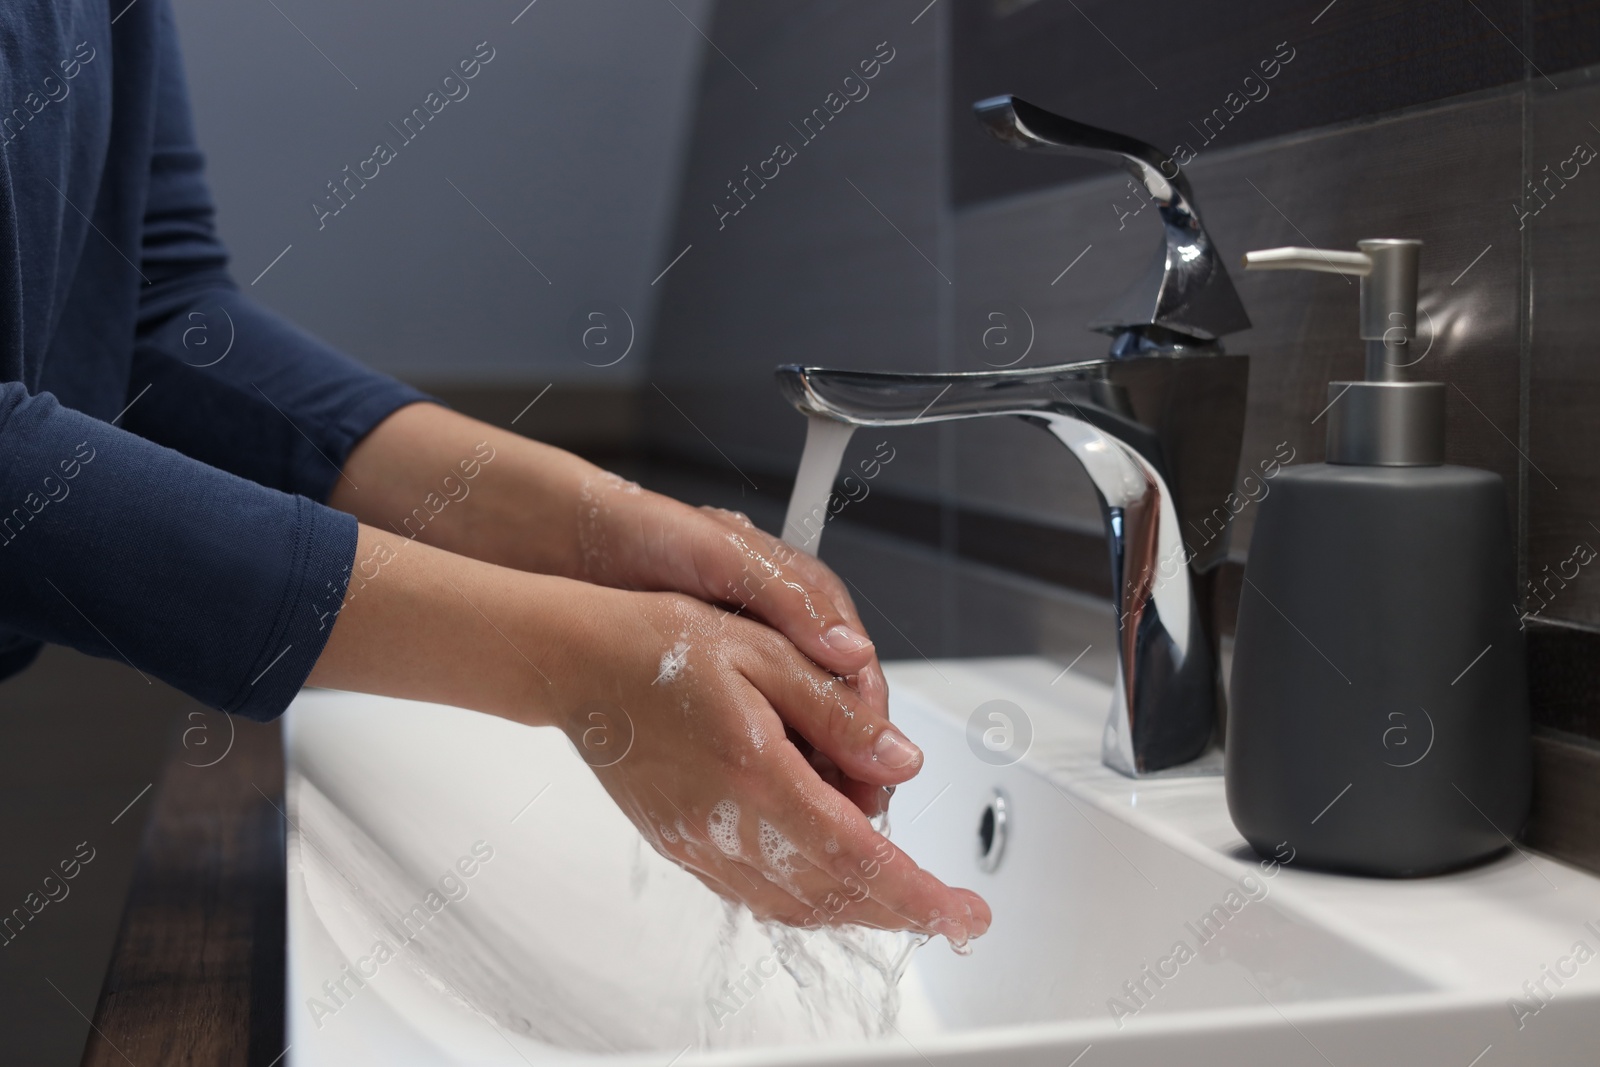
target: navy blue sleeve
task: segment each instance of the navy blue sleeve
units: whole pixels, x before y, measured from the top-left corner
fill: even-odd
[[[424,394],[365,367],[305,333],[240,293],[226,270],[227,255],[215,231],[213,207],[195,137],[171,10],[162,2],[151,175],[142,238],[141,267],[150,284],[142,286],[138,330],[127,400],[133,403],[122,424],[142,436],[263,485],[325,501],[352,447],[399,406],[429,399]]]
[[[224,472],[61,405],[49,394],[29,395],[23,383],[0,383],[0,434],[8,459],[0,468],[0,497],[10,508],[0,518],[0,626],[31,637],[126,661],[145,675],[159,677],[215,708],[263,720],[279,714],[295,696],[321,652],[340,605],[356,547],[355,518]]]

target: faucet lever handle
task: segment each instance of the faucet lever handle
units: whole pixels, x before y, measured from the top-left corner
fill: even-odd
[[[1174,354],[1182,350],[1220,351],[1219,338],[1252,325],[1199,216],[1192,191],[1179,163],[1169,154],[1132,137],[1080,123],[1008,94],[977,101],[973,109],[988,133],[1014,148],[1095,158],[1118,165],[1138,180],[1158,206],[1165,236],[1156,261],[1140,280],[1095,320],[1090,328],[1113,335],[1112,355]]]
[[[1169,205],[1181,197],[1184,209],[1192,212],[1192,194],[1176,160],[1149,144],[1123,134],[1084,124],[1044,109],[1011,95],[1000,95],[975,102],[975,114],[988,133],[1015,148],[1049,153],[1083,156],[1113,163],[1128,171],[1160,204]]]

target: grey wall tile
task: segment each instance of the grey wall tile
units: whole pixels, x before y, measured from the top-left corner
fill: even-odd
[[[1526,0],[1531,30],[1530,59],[1540,72],[1550,75],[1600,61],[1600,0]]]
[[[1526,209],[1538,209],[1529,219],[1533,304],[1529,404],[1529,497],[1527,578],[1532,585],[1526,609],[1545,618],[1600,626],[1600,561],[1582,564],[1588,553],[1600,548],[1600,387],[1600,363],[1596,359],[1595,295],[1600,289],[1600,261],[1596,254],[1596,235],[1600,230],[1600,157],[1584,166],[1567,165],[1578,145],[1599,150],[1600,85],[1590,83],[1536,92],[1531,101],[1530,170],[1542,180],[1556,174],[1547,191],[1541,184],[1544,206],[1530,195]],[[1563,183],[1562,171],[1575,176]],[[1581,545],[1589,551],[1574,557]]]
[[[802,5],[719,4],[712,34],[727,58],[711,50],[706,59],[675,244],[694,247],[666,277],[653,379],[681,410],[657,402],[644,413],[657,437],[689,450],[708,451],[707,437],[734,458],[793,468],[804,423],[779,397],[771,377],[775,365],[790,361],[843,366],[926,368],[937,364],[941,277],[942,133],[937,18],[911,22],[920,4],[827,2]],[[869,83],[866,98],[849,104],[808,144],[795,129],[861,62],[873,57],[883,41],[894,56]],[[797,155],[738,215],[721,220],[715,204],[731,204],[726,183],[761,165],[778,143],[790,144]],[[754,90],[733,64],[761,87]]]
[[[963,203],[1057,183],[1060,166],[1073,167],[1075,176],[1092,173],[1085,164],[993,155],[962,118],[972,99],[1011,92],[1089,123],[1126,132],[1173,152],[1180,143],[1198,149],[1208,137],[1223,147],[1396,110],[1522,80],[1528,42],[1523,23],[1524,0],[1368,0],[1362,3],[1285,4],[1274,0],[1234,0],[1228,3],[1129,4],[1118,0],[1050,0],[1007,6],[991,0],[956,0],[951,111],[955,198]],[[1541,1],[1540,6],[1593,9],[1595,0]],[[1582,25],[1570,18],[1550,22],[1551,38]],[[1594,47],[1579,37],[1565,45],[1563,56]]]

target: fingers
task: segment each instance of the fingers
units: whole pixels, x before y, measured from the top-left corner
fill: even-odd
[[[853,681],[853,686],[865,702],[872,706],[883,710],[887,715],[888,693],[888,685],[880,664],[875,661],[855,675]]]
[[[653,835],[650,842],[675,864],[695,875],[703,884],[723,898],[746,906],[759,919],[800,927],[852,924],[899,930],[907,925],[901,918],[870,899],[865,891],[844,886],[826,873],[818,870],[766,820],[743,817],[736,808],[710,811],[704,833],[680,820],[671,839]]]
[[[851,884],[841,883],[825,872],[811,870],[779,880],[754,865],[725,857],[708,863],[704,855],[692,863],[669,852],[667,857],[724,900],[747,908],[757,920],[804,928],[856,925],[885,930],[916,930],[928,932],[872,899],[859,878]],[[987,918],[987,907],[978,897],[966,890],[956,890],[980,906]],[[974,929],[972,937],[983,931]]]
[[[788,727],[794,730],[849,777],[871,785],[894,785],[912,778],[922,766],[923,752],[877,709],[868,705],[856,691],[806,659],[780,636],[741,620],[745,646],[752,652],[740,666],[745,676]]]
[[[811,916],[812,906],[740,859],[746,851],[742,840],[713,832],[713,825],[722,830],[725,816],[713,810],[705,827],[689,824],[702,813],[689,816],[673,801],[680,815],[673,828],[662,827],[657,833],[645,833],[646,840],[659,852],[678,866],[692,874],[723,899],[746,906],[757,918],[796,926],[816,925]]]
[[[779,869],[768,865],[765,854],[758,860],[729,859],[730,865],[747,878],[765,881],[796,905],[779,915],[764,915],[755,908],[757,916],[784,922],[788,925],[806,927],[837,926],[851,924],[889,930],[906,929],[905,921],[873,900],[860,886],[850,887],[839,882],[826,872],[816,869],[796,850],[782,860]],[[781,838],[774,826],[762,820],[759,834],[769,841]],[[750,842],[752,849],[763,846]]]
[[[887,809],[892,788],[857,780],[846,775],[831,758],[819,751],[801,736],[791,731],[790,741],[799,749],[822,781],[847,797],[869,819],[882,815]]]
[[[860,634],[866,633],[853,602],[836,575],[815,557],[801,553],[759,530],[743,513],[715,508],[702,508],[704,512],[742,537],[746,544],[765,550],[769,557],[799,575],[802,581],[821,591],[831,602],[835,610]],[[830,767],[816,767],[820,776],[849,798],[868,818],[880,815],[888,806],[888,796],[876,782],[862,782],[838,771],[837,766],[824,758]],[[872,660],[846,680],[867,707],[883,718],[888,719],[888,685],[874,653]],[[741,605],[752,609],[750,615],[772,623],[763,614],[757,597],[752,596]],[[756,586],[747,575],[739,589],[745,592]]]
[[[705,546],[696,563],[709,597],[739,603],[749,614],[780,631],[814,661],[833,673],[846,676],[877,668],[875,651],[842,584],[823,563],[748,525],[748,520],[734,513],[710,511],[722,532]]]
[[[992,926],[992,910],[983,897],[974,891],[958,887],[954,890],[974,918],[970,930],[972,936],[983,936]]]
[[[774,810],[782,813],[778,829],[794,841],[805,859],[850,889],[864,891],[868,898],[898,918],[902,927],[945,936],[957,946],[987,930],[992,919],[988,906],[975,892],[949,888],[871,828],[864,816],[838,794],[809,784],[804,775],[790,774],[777,783],[783,791]]]

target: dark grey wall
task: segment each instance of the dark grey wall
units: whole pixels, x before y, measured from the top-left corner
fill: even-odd
[[[1137,5],[1108,0],[1018,2],[1014,0],[951,0],[955,39],[950,80],[955,200],[964,204],[1091,174],[1092,164],[1069,164],[1016,154],[997,154],[966,117],[967,105],[981,97],[1009,91],[1085,122],[1129,133],[1169,151],[1235,147],[1254,140],[1393,112],[1521,80],[1529,65],[1550,75],[1600,60],[1600,6],[1589,0],[1364,0],[1360,2],[1241,0],[1229,3]]]
[[[194,106],[236,278],[246,287],[287,248],[291,249],[248,291],[375,367],[426,382],[636,381],[654,315],[653,279],[677,251],[667,245],[696,72],[709,0],[643,3],[632,0],[506,0],[469,4],[291,0],[244,4],[175,0]],[[392,130],[482,41],[495,57],[408,145]],[[310,206],[332,180],[371,156],[379,139],[396,145],[397,157],[337,215],[319,223]],[[576,320],[591,309],[609,310],[617,339],[628,331],[625,308],[639,337],[633,354],[614,368],[598,369],[620,345],[598,355],[578,347]]]

